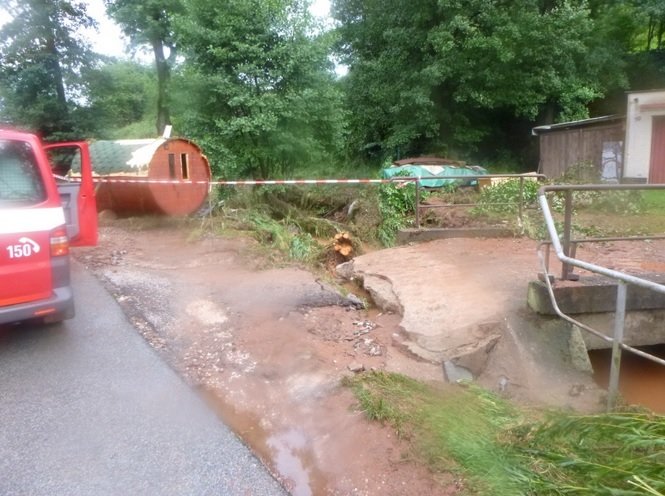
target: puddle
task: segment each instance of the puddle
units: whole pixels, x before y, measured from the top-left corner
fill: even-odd
[[[304,455],[306,450],[307,440],[303,432],[294,428],[271,436],[266,440],[267,444],[273,451],[272,459],[276,470],[289,482],[288,486],[293,496],[312,496],[313,494],[310,483],[309,470],[304,466],[305,459]]]
[[[623,351],[619,385],[620,392],[627,403],[642,405],[660,414],[665,414],[665,367],[628,352]],[[611,357],[611,350],[595,350],[588,353],[594,369],[594,377],[599,386],[604,388],[608,386]],[[642,347],[641,350],[665,359],[665,345]]]
[[[267,465],[276,477],[293,496],[310,496],[329,493],[329,482],[327,478],[316,466],[314,454],[311,449],[310,442],[305,432],[296,427],[278,428],[269,422],[262,421],[253,413],[245,411],[239,411],[214,392],[206,388],[200,388],[199,392],[207,403],[213,409],[229,428],[236,432]]]

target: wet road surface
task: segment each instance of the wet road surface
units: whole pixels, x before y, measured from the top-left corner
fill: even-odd
[[[0,328],[0,495],[114,495],[118,494],[147,495],[279,495],[286,494],[261,463],[231,431],[219,421],[198,396],[170,369],[129,324],[117,304],[92,276],[76,264],[73,268],[78,317],[65,323],[48,327],[22,326]]]

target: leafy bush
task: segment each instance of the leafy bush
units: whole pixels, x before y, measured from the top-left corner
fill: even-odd
[[[385,246],[394,246],[396,235],[398,231],[409,223],[409,219],[414,216],[416,205],[416,192],[415,184],[411,182],[402,182],[400,183],[392,183],[381,185],[379,192],[379,208],[382,218],[381,224],[378,229],[378,237],[381,243]]]
[[[523,180],[523,186],[522,197],[520,198],[520,179],[511,179],[490,186],[482,189],[476,210],[479,213],[486,213],[490,212],[499,213],[517,213],[520,200],[524,206],[536,204],[537,199],[537,195],[540,185],[537,181]]]

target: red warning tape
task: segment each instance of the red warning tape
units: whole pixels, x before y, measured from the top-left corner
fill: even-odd
[[[398,177],[390,179],[312,179],[280,180],[242,180],[226,181],[222,180],[208,181],[177,180],[143,179],[131,179],[108,177],[93,177],[93,182],[98,183],[113,183],[158,184],[188,184],[221,185],[233,186],[242,185],[283,185],[312,184],[380,184],[400,182],[414,182],[419,179],[415,177]],[[76,177],[68,178],[60,176],[55,177],[62,180],[80,182],[80,177]]]

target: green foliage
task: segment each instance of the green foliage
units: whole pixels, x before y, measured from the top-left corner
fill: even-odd
[[[94,68],[85,72],[85,76],[88,82],[87,96],[88,100],[87,112],[95,116],[95,136],[100,139],[154,137],[155,133],[154,124],[154,110],[149,103],[154,102],[156,97],[155,92],[156,82],[151,68],[132,62],[123,61],[119,62],[110,62],[98,68]]]
[[[570,166],[565,172],[557,181],[559,184],[598,184],[602,178],[599,170],[591,161],[583,161]]]
[[[517,213],[521,201],[523,207],[532,206],[537,202],[537,194],[541,185],[538,181],[524,180],[522,183],[522,191],[520,192],[520,179],[511,179],[483,188],[475,210],[478,213],[496,212],[494,213]]]
[[[343,137],[343,115],[340,110],[341,90],[335,82],[328,59],[330,39],[327,35],[316,37],[310,35],[313,25],[305,4],[295,0],[258,1],[226,0],[212,4],[204,0],[188,0],[186,14],[178,17],[178,33],[182,50],[186,53],[186,63],[178,79],[179,93],[182,97],[178,112],[178,126],[203,144],[221,174],[227,177],[275,177],[291,175],[299,167],[328,162],[340,150]]]
[[[77,99],[84,90],[85,81],[81,80],[81,70],[92,63],[94,58],[80,30],[94,25],[81,3],[65,0],[8,0],[3,3],[3,7],[13,18],[0,28],[0,103],[2,110],[1,121],[15,126],[24,127],[38,132],[48,139],[70,139],[86,134],[85,121],[77,113]]]
[[[586,416],[555,414],[543,422],[521,426],[513,431],[513,440],[522,461],[517,471],[528,483],[529,491],[534,494],[566,495],[571,494],[621,494],[625,495],[656,494],[665,492],[665,422],[662,417],[641,413],[615,413],[602,415]],[[657,492],[650,493],[639,489],[635,476],[645,485]]]
[[[662,495],[665,490],[665,475],[662,469],[665,459],[665,420],[659,416],[641,413],[621,413],[581,416],[575,414],[546,412],[544,420],[533,420],[534,412],[528,417],[504,400],[475,386],[439,388],[428,386],[400,375],[373,371],[345,381],[355,392],[361,410],[370,418],[390,424],[411,443],[417,456],[426,461],[434,471],[462,471],[471,494],[513,495],[518,494],[549,495],[611,494],[622,495]]]
[[[402,228],[408,225],[410,221],[414,218],[416,205],[416,190],[415,183],[411,182],[398,182],[394,183],[382,184],[379,189],[379,210],[383,219],[378,229],[378,239],[385,246],[393,246],[398,231]]]
[[[313,265],[323,261],[326,245],[337,232],[353,229],[336,221],[341,212],[351,200],[354,190],[348,190],[338,187],[319,187],[269,186],[237,190],[221,189],[214,200],[216,204],[222,206],[221,213],[227,221],[227,226],[249,231],[262,245],[270,247],[275,255],[291,260]]]
[[[156,79],[156,132],[161,135],[165,126],[171,123],[169,89],[172,69],[177,59],[177,47],[174,39],[172,21],[173,17],[183,10],[183,4],[181,0],[105,0],[107,11],[121,27],[135,45],[147,44],[151,49],[155,57]]]
[[[350,118],[350,145],[352,153],[363,153],[368,157],[403,156],[430,153],[467,157],[481,146],[485,146],[487,155],[505,155],[510,146],[529,146],[518,138],[537,121],[553,122],[587,117],[589,103],[626,85],[623,60],[630,53],[629,36],[623,32],[631,10],[614,8],[614,2],[605,2],[592,12],[584,2],[517,0],[506,2],[490,2],[479,0],[336,0],[333,11],[340,24],[339,50],[350,69],[346,82],[348,107],[354,111]]]

